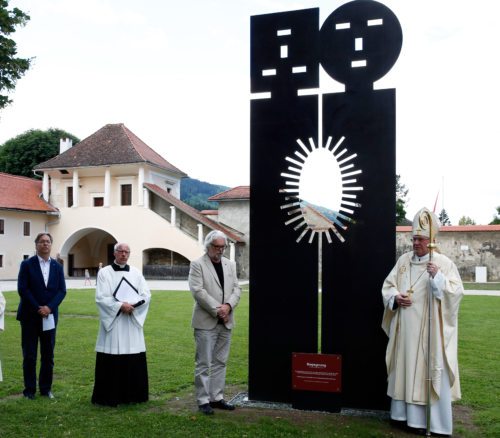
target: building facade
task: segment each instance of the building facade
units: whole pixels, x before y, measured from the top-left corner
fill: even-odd
[[[65,275],[69,277],[82,277],[87,268],[92,276],[96,274],[99,263],[108,264],[113,260],[113,247],[116,242],[127,242],[131,247],[130,263],[142,270],[148,278],[170,279],[187,277],[190,261],[204,253],[203,240],[207,233],[215,229],[223,231],[228,237],[230,243],[225,255],[237,262],[239,279],[248,279],[250,275],[249,258],[249,239],[250,186],[239,186],[213,196],[208,200],[218,202],[219,209],[200,212],[179,200],[181,179],[187,175],[159,155],[122,124],[109,124],[73,147],[70,141],[62,141],[59,155],[35,167],[35,173],[43,178],[40,180],[0,173],[0,280],[16,279],[20,262],[35,253],[34,238],[40,231],[50,232],[54,239],[52,255],[63,263]],[[478,268],[485,272],[487,281],[500,281],[500,225],[483,226],[455,226],[441,227],[437,239],[439,249],[456,263],[463,280],[475,281]],[[411,226],[400,226],[396,228],[397,256],[411,249]]]
[[[181,178],[188,176],[159,155],[122,124],[108,124],[73,147],[68,141],[62,141],[59,155],[35,167],[34,172],[43,178],[41,182],[28,179],[38,190],[36,197],[46,208],[40,211],[26,210],[17,212],[32,221],[37,232],[47,231],[52,234],[54,241],[52,256],[57,256],[64,265],[65,276],[80,277],[86,269],[94,276],[100,263],[107,266],[113,259],[113,247],[116,242],[127,242],[131,248],[130,263],[142,270],[148,277],[167,278],[186,278],[190,261],[204,253],[203,244],[204,235],[217,228],[227,234],[230,244],[226,254],[238,263],[236,246],[245,244],[241,233],[229,229],[199,213],[179,199]],[[1,279],[15,278],[26,247],[20,254],[4,254],[4,262],[9,268],[0,271]],[[7,249],[19,244],[14,234],[3,237]],[[33,235],[31,239],[31,255],[34,251]],[[9,227],[16,222],[9,219]]]
[[[238,261],[238,276],[242,279],[248,279],[250,275],[249,259],[250,225],[250,186],[239,186],[220,193],[208,198],[209,201],[215,201],[219,203],[219,207],[216,213],[208,211],[205,216],[211,217],[221,225],[229,229],[240,232],[243,243],[236,246],[236,257]]]
[[[42,182],[29,178],[2,173],[0,173],[0,279],[10,279],[17,278],[20,262],[25,259],[35,254],[35,246],[34,239],[39,232],[45,231],[47,224],[59,220],[59,211],[39,197],[42,190]]]

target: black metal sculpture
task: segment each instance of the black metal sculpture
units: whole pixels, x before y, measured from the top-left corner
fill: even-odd
[[[383,4],[370,0],[356,0],[340,7],[330,15],[319,30],[319,8],[251,17],[251,92],[265,94],[251,101],[251,212],[249,397],[256,400],[292,401],[297,407],[336,410],[345,407],[380,409],[387,408],[384,359],[385,339],[379,327],[381,318],[380,287],[395,258],[395,89],[373,90],[373,83],[389,71],[399,55],[402,41],[401,28],[395,15]],[[318,352],[342,355],[342,393],[296,391],[291,390],[291,358],[293,352],[314,353]],[[315,189],[306,196],[304,175],[313,156],[322,161],[332,160],[332,167],[337,173],[337,196],[324,203],[314,199]],[[345,85],[345,92],[325,94],[319,93],[319,63],[331,77]],[[329,174],[317,175],[316,183],[321,190]],[[318,271],[321,276],[321,316],[318,303]],[[318,323],[322,333],[318,337]]]

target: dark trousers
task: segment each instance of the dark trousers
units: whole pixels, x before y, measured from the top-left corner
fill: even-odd
[[[38,342],[40,342],[41,363],[39,377],[39,388],[41,394],[47,394],[51,389],[53,377],[54,355],[54,351],[56,335],[56,330],[42,331],[42,318],[36,318],[33,320],[25,320],[21,321],[21,337],[23,356],[24,394],[36,394],[36,367]]]

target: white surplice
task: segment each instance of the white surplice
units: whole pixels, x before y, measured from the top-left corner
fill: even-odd
[[[4,315],[6,304],[5,298],[4,297],[1,291],[0,292],[0,330],[3,331],[4,329]],[[0,381],[4,380],[3,379],[1,361],[0,359]]]
[[[96,290],[96,301],[99,311],[100,320],[99,331],[96,344],[96,352],[116,355],[141,353],[146,351],[143,329],[149,306],[151,294],[143,276],[135,267],[130,267],[130,271],[116,271],[110,266],[106,266],[99,271]],[[121,302],[117,301],[113,295],[120,281],[124,276],[137,290],[144,303],[136,308],[131,315],[120,312]]]

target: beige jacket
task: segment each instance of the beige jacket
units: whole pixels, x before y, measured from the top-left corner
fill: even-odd
[[[4,328],[4,313],[6,305],[6,302],[4,297],[1,291],[0,292],[0,330],[3,330]]]
[[[189,287],[195,301],[192,317],[192,327],[198,329],[212,329],[218,324],[217,312],[217,308],[223,304],[227,303],[231,306],[232,310],[229,317],[229,321],[225,324],[226,328],[231,329],[234,327],[234,311],[239,302],[241,293],[236,272],[236,264],[223,257],[221,261],[223,269],[224,279],[224,291],[223,291],[216,272],[210,259],[206,253],[205,255],[191,262],[189,276]]]

